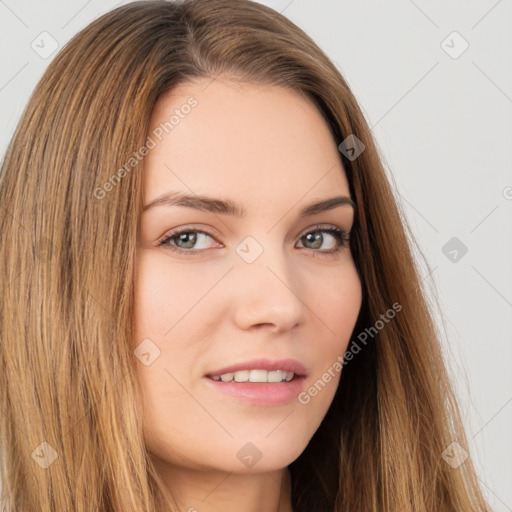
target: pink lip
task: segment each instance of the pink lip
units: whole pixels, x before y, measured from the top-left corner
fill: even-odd
[[[294,372],[296,376],[303,377],[307,375],[307,371],[305,366],[297,360],[291,358],[278,360],[273,361],[265,358],[262,358],[236,364],[217,370],[211,372],[206,375],[207,377],[218,376],[227,373],[231,373],[242,370],[263,369],[269,371],[281,370],[289,372]]]
[[[254,405],[269,406],[286,404],[297,398],[299,394],[303,391],[306,378],[305,376],[296,377],[288,382],[272,383],[230,382],[216,381],[208,377],[204,377],[205,383],[213,389],[221,392]]]

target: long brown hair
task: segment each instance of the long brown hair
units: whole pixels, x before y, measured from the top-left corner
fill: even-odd
[[[134,2],[105,14],[77,34],[54,59],[34,91],[9,146],[0,172],[0,289],[0,420],[4,510],[11,512],[59,511],[150,511],[177,510],[147,455],[142,436],[141,398],[135,374],[133,347],[133,281],[142,197],[142,164],[136,156],[146,143],[151,113],[158,96],[186,80],[223,75],[242,80],[288,87],[313,99],[328,123],[338,144],[353,134],[366,146],[355,160],[340,152],[357,210],[350,247],[363,285],[363,303],[353,335],[353,358],[344,365],[338,389],[328,413],[303,453],[289,466],[292,477],[292,501],[295,512],[488,511],[470,457],[454,468],[441,455],[453,441],[467,449],[467,442],[414,251],[416,245],[385,172],[382,158],[354,95],[332,62],[304,32],[276,11],[249,0],[196,0],[173,2],[155,0]],[[393,304],[400,304],[399,312],[381,328],[374,327]],[[361,332],[372,333],[362,348],[356,338]]]

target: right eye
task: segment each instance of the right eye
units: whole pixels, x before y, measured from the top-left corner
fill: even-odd
[[[208,237],[213,239],[213,236],[201,230],[186,227],[176,229],[159,242],[159,246],[162,246],[172,251],[176,251],[186,255],[193,255],[208,248],[209,247],[200,247],[192,249],[198,242]]]

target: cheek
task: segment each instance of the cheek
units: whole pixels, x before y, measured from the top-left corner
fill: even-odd
[[[351,264],[336,270],[329,269],[323,274],[316,274],[308,287],[310,297],[307,303],[314,317],[324,325],[327,337],[334,345],[347,344],[354,328],[362,303],[362,288],[360,279],[355,266]]]
[[[194,271],[192,266],[179,267],[168,257],[163,254],[156,255],[143,255],[139,258],[135,290],[135,322],[137,339],[147,337],[151,334],[159,338],[163,341],[168,341],[174,333],[185,328],[193,330],[197,324],[194,320],[196,306],[208,292],[218,276]]]
[[[308,347],[310,360],[318,360],[310,384],[314,384],[318,379],[318,386],[312,390],[310,395],[313,408],[326,409],[334,396],[341,375],[342,367],[340,363],[350,342],[362,303],[362,289],[360,279],[354,266],[349,266],[327,275],[316,276],[316,284],[315,293],[311,293],[307,303],[311,310],[312,322],[318,332],[315,342],[314,347]]]

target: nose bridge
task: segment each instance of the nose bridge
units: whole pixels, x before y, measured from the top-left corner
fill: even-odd
[[[299,295],[300,283],[300,276],[294,271],[293,264],[278,237],[266,236],[248,236],[235,248],[236,254],[234,274],[237,285],[236,319],[240,326],[246,328],[253,324],[260,324],[269,323],[279,326],[281,330],[290,328],[306,319],[307,308]]]

